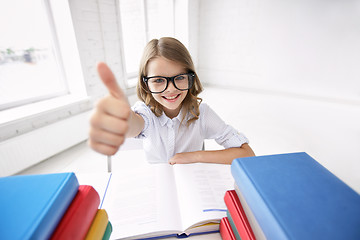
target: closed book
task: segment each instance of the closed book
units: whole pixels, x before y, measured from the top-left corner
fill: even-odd
[[[239,199],[249,223],[252,230],[256,239],[259,240],[266,240],[266,238],[254,215],[246,201],[243,195],[236,184],[236,182],[234,187],[237,195]],[[229,219],[229,220],[231,224],[230,217]]]
[[[75,196],[78,190],[79,185],[76,177],[74,173],[61,173],[57,174],[29,175],[23,175],[0,178],[0,204],[1,208],[0,227],[0,239],[46,239],[50,238],[53,232]]]
[[[227,217],[225,217],[221,219],[219,228],[220,232],[220,233],[222,240],[236,240],[235,236],[232,230],[231,226]]]
[[[110,238],[112,231],[112,225],[110,221],[108,223],[104,234],[102,240],[106,240],[110,239]]]
[[[95,240],[102,239],[103,237],[109,221],[108,220],[108,215],[105,209],[98,209],[94,219],[87,234],[85,239],[88,240]]]
[[[360,239],[360,195],[352,189],[306,153],[291,153],[284,154],[234,159],[231,166],[232,173],[237,185],[247,202],[266,238],[271,239]]]
[[[60,222],[57,227],[51,238],[54,240],[71,239],[75,240],[78,239],[84,239],[86,236],[94,218],[96,214],[98,207],[100,203],[100,198],[98,194],[95,189],[91,186],[85,185],[80,185],[77,193],[74,199]]]
[[[237,240],[241,240],[240,234],[239,233],[236,228],[234,221],[232,219],[230,214],[228,210],[227,211],[227,217],[231,227],[232,231],[233,232],[236,239]]]
[[[225,194],[224,199],[225,203],[232,219],[235,225],[236,229],[239,234],[241,239],[244,240],[253,240],[256,238],[255,237],[246,216],[235,190],[227,190]]]

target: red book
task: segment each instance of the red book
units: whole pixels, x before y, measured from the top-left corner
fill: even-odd
[[[226,205],[233,221],[240,236],[242,240],[255,240],[255,237],[242,206],[238,197],[235,190],[229,190],[225,193],[224,200]]]
[[[219,231],[220,229],[220,234],[222,238],[222,240],[236,240],[236,238],[232,230],[231,226],[227,217],[225,217],[221,219],[220,224]]]
[[[100,197],[96,191],[92,186],[84,185],[80,185],[77,193],[74,199],[59,223],[51,238],[51,239],[55,240],[70,239],[76,240],[77,239],[83,239],[85,238],[95,216],[97,212],[100,201]]]

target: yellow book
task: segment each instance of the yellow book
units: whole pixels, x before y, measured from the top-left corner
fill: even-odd
[[[105,209],[98,209],[93,221],[87,234],[85,239],[88,240],[95,240],[102,239],[106,229],[108,222],[108,215]]]

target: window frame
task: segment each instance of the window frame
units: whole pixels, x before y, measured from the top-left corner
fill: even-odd
[[[134,93],[135,91],[136,86],[138,78],[138,72],[127,72],[126,64],[126,60],[124,52],[124,44],[122,27],[122,23],[120,9],[120,5],[119,1],[121,1],[122,0],[117,0],[116,3],[116,8],[118,19],[117,18],[120,38],[119,36],[120,47],[121,55],[122,62],[122,66],[125,78],[123,81],[123,83],[126,88],[126,92],[129,93]],[[146,0],[140,0],[142,4],[142,10],[144,22],[145,36],[145,44],[150,40],[149,25],[147,2]],[[171,13],[172,15],[172,25],[173,31],[172,35],[175,36],[175,9],[176,5],[175,4],[175,0],[167,0],[170,2],[172,9]]]
[[[50,124],[68,117],[91,109],[93,101],[91,97],[87,95],[77,43],[69,3],[66,1],[46,0],[42,0],[46,14],[49,20],[50,30],[53,36],[54,51],[59,65],[60,73],[64,79],[67,90],[60,93],[48,95],[22,101],[23,105],[15,104],[18,106],[8,107],[0,111],[0,142],[31,131],[43,126]]]

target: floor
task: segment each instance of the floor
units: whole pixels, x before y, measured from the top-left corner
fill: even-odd
[[[222,118],[226,122],[245,134],[250,139],[250,145],[257,155],[263,155],[305,151],[359,193],[360,192],[360,105],[312,98],[275,93],[218,88],[213,86],[207,86],[201,96]],[[106,157],[96,153],[89,149],[85,143],[81,143],[72,148],[18,174],[47,173],[69,171],[84,173],[106,171]],[[132,149],[141,148],[141,143],[130,139],[117,155],[116,158],[131,159],[132,155]],[[215,149],[219,148],[214,141],[206,141],[205,149]]]

